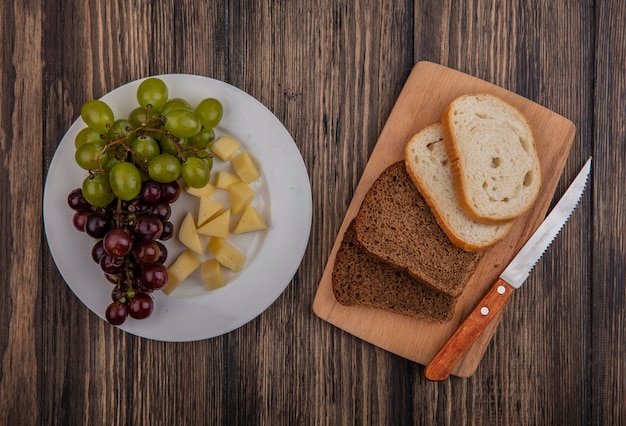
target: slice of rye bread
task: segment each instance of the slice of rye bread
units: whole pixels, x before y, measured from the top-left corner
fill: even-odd
[[[367,253],[358,243],[355,238],[354,221],[352,221],[345,233],[341,244],[336,255],[332,276],[332,287],[335,298],[340,304],[348,306],[365,306],[388,311],[411,317],[419,318],[438,323],[447,322],[452,318],[457,299],[438,292],[414,279],[406,272],[392,267]]]
[[[360,245],[371,254],[394,267],[405,270],[412,276],[430,287],[451,297],[458,297],[473,274],[484,252],[471,252],[465,251],[454,245],[439,226],[427,203],[411,180],[405,168],[404,161],[393,164],[383,171],[366,194],[355,220],[356,238]]]

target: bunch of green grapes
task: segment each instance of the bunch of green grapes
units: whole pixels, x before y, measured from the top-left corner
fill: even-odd
[[[154,308],[151,293],[164,287],[168,278],[164,264],[168,253],[162,242],[172,237],[174,230],[169,218],[171,211],[170,204],[178,199],[180,192],[179,180],[192,187],[199,188],[209,183],[213,157],[208,150],[215,138],[214,128],[220,123],[223,109],[220,102],[212,98],[203,99],[193,109],[187,100],[179,98],[170,99],[167,85],[159,78],[148,78],[140,84],[136,93],[138,105],[127,117],[115,119],[112,109],[103,101],[91,100],[82,105],[81,116],[87,126],[78,133],[75,140],[75,161],[81,167],[89,172],[81,187],[74,189],[68,196],[68,205],[74,211],[73,226],[96,240],[91,253],[94,261],[99,264],[107,280],[116,285],[111,294],[112,301],[106,310],[106,318],[111,324],[120,325],[129,316],[139,320],[148,317]]]
[[[169,98],[168,87],[160,78],[148,78],[140,84],[136,93],[138,105],[127,117],[116,119],[111,108],[102,100],[91,100],[82,105],[81,116],[87,127],[79,132],[75,141],[76,148],[75,157],[76,163],[90,173],[83,183],[83,195],[93,206],[105,206],[111,203],[115,198],[128,201],[138,197],[142,181],[148,178],[161,183],[172,182],[182,178],[187,185],[198,188],[205,186],[209,181],[213,158],[207,149],[215,137],[214,129],[220,122],[223,110],[220,102],[213,98],[203,99],[193,109],[187,100],[179,98]]]

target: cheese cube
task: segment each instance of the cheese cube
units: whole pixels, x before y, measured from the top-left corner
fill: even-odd
[[[193,216],[190,212],[188,212],[182,222],[180,226],[179,233],[179,239],[181,243],[201,256],[203,255],[203,248],[199,238]]]
[[[222,210],[223,206],[219,203],[215,201],[208,197],[200,197],[200,203],[198,215],[198,221],[197,225],[200,227]]]
[[[230,185],[237,182],[240,182],[241,180],[237,175],[224,171],[220,171],[215,174],[215,179],[214,183],[216,187],[222,189],[227,190]]]
[[[215,190],[215,187],[209,183],[210,184],[208,184],[201,188],[196,188],[188,186],[185,187],[185,191],[190,194],[197,197],[208,197],[212,195]]]
[[[260,175],[249,154],[248,151],[243,151],[232,158],[231,162],[237,174],[241,179],[244,183],[250,183],[258,179]]]
[[[221,160],[225,162],[230,160],[239,148],[241,144],[237,139],[231,136],[222,136],[216,140],[210,148],[213,154],[217,156]]]
[[[181,254],[172,264],[168,269],[168,282],[162,289],[163,292],[168,295],[179,286],[181,282],[185,280],[201,263],[197,256],[193,254],[190,250],[184,250]]]
[[[201,268],[201,277],[205,285],[208,290],[213,290],[225,286],[225,280],[222,269],[222,265],[214,258],[212,258],[202,263]]]
[[[237,234],[256,231],[263,230],[267,229],[267,225],[255,207],[251,206],[245,209],[242,214],[240,218],[233,228],[233,233]]]
[[[246,256],[222,238],[212,237],[208,244],[208,248],[220,264],[236,272],[240,272],[243,268],[244,264],[246,260]]]
[[[197,229],[197,233],[201,234],[216,237],[225,238],[229,235],[230,217],[230,209],[226,209],[221,213],[216,216]]]
[[[228,191],[230,199],[232,212],[234,215],[249,205],[253,199],[255,194],[253,189],[249,186],[243,182],[237,182],[232,184],[228,187]]]

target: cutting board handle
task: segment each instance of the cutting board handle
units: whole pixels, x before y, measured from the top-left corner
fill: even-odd
[[[439,381],[447,379],[455,365],[478,338],[485,329],[497,315],[499,311],[503,309],[513,292],[514,288],[505,281],[499,278],[447,342],[425,368],[425,375],[428,380]]]

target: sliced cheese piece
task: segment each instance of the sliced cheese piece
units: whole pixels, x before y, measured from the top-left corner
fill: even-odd
[[[193,216],[190,211],[188,212],[181,223],[179,231],[179,240],[187,247],[195,252],[202,257],[203,254],[203,248],[199,237],[197,232],[196,227]]]
[[[212,237],[208,244],[208,248],[220,264],[236,272],[240,272],[243,268],[244,264],[246,260],[246,256],[229,243],[224,238]]]
[[[217,156],[221,160],[225,162],[230,161],[233,156],[239,148],[241,144],[237,139],[231,136],[222,136],[216,140],[210,148],[213,154]]]
[[[197,256],[190,250],[184,250],[168,269],[168,281],[162,290],[165,294],[169,294],[173,291],[200,265],[201,262]]]
[[[212,218],[223,209],[223,205],[213,200],[209,197],[200,197],[200,202],[198,214],[198,222],[197,224],[199,228]]]
[[[191,195],[198,197],[208,197],[212,195],[215,190],[215,187],[209,183],[208,184],[201,188],[196,188],[189,186],[185,186],[185,191]]]
[[[250,204],[253,199],[255,194],[253,189],[244,182],[237,182],[232,184],[228,187],[228,191],[231,203],[232,214],[235,214],[242,210]]]
[[[240,218],[234,226],[232,233],[239,234],[249,232],[258,231],[267,229],[267,225],[255,207],[249,205],[243,212]]]
[[[213,258],[206,261],[201,264],[201,277],[205,286],[209,290],[214,290],[223,287],[225,284],[225,280],[222,269],[222,265],[214,258]]]
[[[232,158],[231,162],[237,174],[243,182],[250,183],[257,180],[260,176],[260,175],[248,151],[243,151]]]
[[[226,238],[229,234],[230,220],[231,209],[226,209],[197,229],[197,233],[214,237]]]
[[[225,190],[227,190],[231,184],[242,181],[237,175],[228,172],[222,171],[218,171],[215,175],[215,179],[214,183],[216,187]]]

